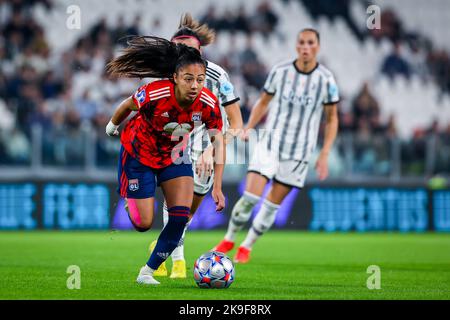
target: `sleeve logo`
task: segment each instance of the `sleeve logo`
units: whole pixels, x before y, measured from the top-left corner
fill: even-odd
[[[338,89],[336,85],[335,84],[331,84],[329,88],[329,94],[332,96],[337,96],[338,94]]]
[[[136,93],[135,97],[141,105],[145,100],[145,89],[142,90]]]
[[[229,82],[225,82],[221,84],[220,91],[222,94],[227,95],[232,94],[234,89],[233,85]]]

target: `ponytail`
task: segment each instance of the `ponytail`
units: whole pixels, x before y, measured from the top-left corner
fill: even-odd
[[[215,34],[214,30],[210,29],[207,24],[202,23],[194,19],[190,13],[186,13],[182,15],[179,26],[177,32],[173,35],[172,39],[183,37],[192,37],[196,38],[199,42],[200,46],[206,46],[214,42],[215,38]]]
[[[201,57],[199,52],[195,49],[182,44],[176,44],[165,39],[153,36],[130,36],[127,41],[128,48],[124,49],[123,54],[117,57],[107,64],[106,69],[108,74],[133,78],[170,78],[182,67],[189,64],[201,64],[206,66],[205,60]]]

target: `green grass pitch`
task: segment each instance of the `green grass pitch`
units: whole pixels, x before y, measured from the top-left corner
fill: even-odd
[[[195,259],[215,245],[223,236],[223,231],[188,232],[186,240],[186,255],[188,270],[188,279],[159,278],[161,285],[149,287],[134,282],[140,267],[146,262],[149,243],[159,234],[155,231],[144,233],[128,232],[0,232],[0,299],[160,299],[173,300],[198,299],[202,300],[213,299],[376,299],[450,299],[450,234],[348,233],[316,233],[272,230],[262,237],[255,246],[250,264],[236,266],[236,279],[229,289],[200,289],[195,285],[192,275],[192,267]],[[366,285],[368,265],[378,265],[381,270],[381,290],[369,290]],[[69,276],[66,272],[69,265],[78,265],[81,270],[81,290],[67,290],[66,281]],[[241,240],[245,236],[243,232],[237,240]]]

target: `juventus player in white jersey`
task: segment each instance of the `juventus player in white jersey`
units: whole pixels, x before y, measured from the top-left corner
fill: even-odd
[[[269,131],[258,142],[249,166],[244,194],[234,206],[225,238],[214,249],[225,253],[233,249],[236,233],[241,230],[250,217],[254,206],[258,203],[269,180],[274,182],[255,218],[244,242],[240,245],[234,258],[234,262],[243,263],[249,262],[251,249],[256,240],[272,226],[279,206],[293,187],[302,188],[306,177],[309,159],[316,145],[322,113],[324,110],[326,122],[324,144],[315,166],[320,181],[328,177],[328,156],[337,134],[338,126],[337,105],[339,98],[336,82],[331,72],[317,62],[316,57],[320,47],[320,35],[315,29],[304,29],[298,35],[296,47],[298,56],[296,60],[278,64],[271,71],[264,86],[264,91],[253,108],[245,131],[245,135],[258,124],[266,112],[272,100],[265,128]]]
[[[207,62],[205,85],[219,100],[223,122],[223,131],[227,141],[234,134],[242,132],[243,124],[240,108],[238,101],[241,100],[236,95],[232,84],[226,71],[218,65],[208,61]],[[214,180],[212,148],[208,148],[209,145],[204,143],[205,140],[202,133],[190,136],[196,138],[191,140],[191,156],[194,168],[194,196],[191,209],[191,213],[195,213],[204,198],[211,188],[213,200],[217,203],[219,197],[224,200],[223,194],[216,191],[221,190],[221,186],[213,185]],[[171,41],[193,47],[200,51],[205,46],[213,42],[216,34],[205,25],[193,19],[191,15],[187,13],[182,16],[179,28],[172,37]],[[171,254],[173,263],[170,278],[186,278],[186,266],[184,256],[184,244],[185,232],[189,225],[189,221],[178,246]],[[156,272],[155,270],[154,276],[167,276],[168,272],[164,262]],[[163,212],[164,226],[168,223],[168,211],[164,202]],[[155,246],[157,241],[153,241],[150,247],[151,251]]]

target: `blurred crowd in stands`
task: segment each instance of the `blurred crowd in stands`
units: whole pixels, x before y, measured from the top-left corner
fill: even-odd
[[[270,1],[264,1],[257,6],[256,11],[249,15],[245,10],[244,5],[241,5],[236,12],[232,10],[227,10],[221,13],[220,16],[216,13],[215,6],[211,4],[201,21],[206,23],[218,32],[224,31],[233,32],[243,32],[249,34],[258,32],[262,34],[263,36],[268,37],[275,31],[279,18],[270,6]]]
[[[375,28],[371,29],[361,29],[354,20],[350,12],[350,5],[353,0],[298,0],[303,3],[313,18],[324,16],[332,20],[336,17],[342,17],[349,28],[358,40],[362,41],[367,37],[371,37],[376,40],[388,39],[394,44],[392,53],[386,57],[381,67],[381,71],[391,77],[399,75],[409,78],[412,74],[417,74],[424,80],[434,80],[439,86],[443,92],[450,93],[450,56],[449,52],[440,48],[418,30],[407,30],[398,16],[395,11],[388,8],[381,11],[380,21],[381,25],[379,29]],[[360,0],[364,3],[365,7],[369,7],[372,3],[366,0]]]
[[[37,123],[42,129],[42,160],[45,165],[83,165],[86,160],[86,142],[92,130],[97,131],[95,163],[100,166],[114,166],[117,159],[110,154],[116,154],[118,141],[105,138],[104,128],[117,104],[133,92],[139,84],[138,80],[112,78],[104,73],[104,66],[113,56],[119,39],[129,34],[142,34],[139,15],[130,26],[120,16],[114,27],[108,26],[105,19],[100,20],[71,49],[56,57],[46,40],[44,29],[33,19],[31,8],[37,3],[43,4],[48,11],[52,9],[52,0],[0,0],[0,164],[31,164],[33,128]],[[369,36],[379,39],[386,37],[395,43],[394,52],[385,59],[381,71],[391,76],[398,74],[408,77],[413,73],[418,73],[424,79],[435,79],[444,92],[450,90],[450,61],[448,53],[434,48],[431,43],[418,34],[409,33],[402,28],[401,22],[392,11],[387,10],[383,12],[381,29],[364,33],[356,26],[349,13],[347,0],[331,1],[317,0],[283,0],[287,1],[301,1],[314,18],[324,15],[331,19],[338,15],[343,17],[358,39],[362,40]],[[218,14],[212,5],[200,19],[215,29],[219,35],[222,31],[247,33],[248,37],[246,48],[236,48],[231,41],[228,51],[217,55],[214,61],[226,69],[236,84],[241,100],[244,120],[247,120],[255,97],[263,85],[270,66],[265,66],[260,60],[252,42],[252,34],[259,33],[267,37],[276,32],[279,19],[268,0],[258,6],[255,12],[247,13],[242,5],[236,12],[229,10]],[[385,142],[397,136],[395,118],[391,117],[386,123],[380,120],[380,106],[366,83],[354,97],[343,97],[342,102],[348,106],[340,111],[340,132],[353,134],[355,163],[361,166],[360,172],[373,171],[370,167],[377,163],[381,168],[375,173],[384,174],[390,170],[388,163],[390,150]],[[450,142],[450,125],[446,128],[439,128],[434,124],[429,128],[420,128],[414,133],[413,140],[403,144],[401,157],[407,160],[424,158],[431,135]],[[411,53],[408,57],[402,53],[403,46],[408,46]],[[156,31],[159,23],[156,18],[154,25]]]

